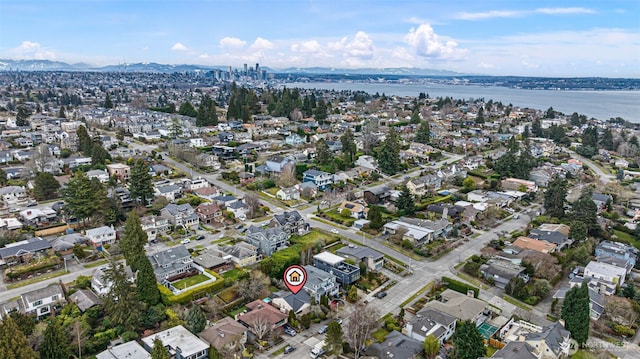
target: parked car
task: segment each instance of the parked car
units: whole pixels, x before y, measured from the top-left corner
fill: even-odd
[[[386,291],[382,291],[378,293],[377,292],[376,297],[379,299],[381,299],[387,296],[387,292]]]
[[[336,229],[331,229],[331,232],[335,234],[339,234],[339,231]]]
[[[34,201],[30,201],[27,203],[27,207],[33,207],[38,205],[38,202]]]
[[[205,236],[203,235],[199,235],[194,239],[197,240],[201,240],[205,238]]]
[[[516,214],[512,217],[515,219],[519,219],[520,215],[519,217],[519,214]]]
[[[342,325],[343,321],[340,317],[339,319],[336,320],[337,323],[341,325]]]
[[[323,325],[318,331],[318,334],[323,334],[327,331],[328,327],[327,325]]]
[[[291,336],[295,336],[297,334],[296,330],[290,327],[286,327],[288,328],[285,328],[285,333]]]
[[[188,238],[186,238],[182,240],[181,243],[182,244],[186,244],[190,243],[190,239]]]
[[[287,345],[289,346],[286,346],[284,350],[284,354],[288,354],[296,350],[296,347],[291,345]]]

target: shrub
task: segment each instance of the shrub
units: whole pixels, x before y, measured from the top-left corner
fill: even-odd
[[[443,282],[444,282],[447,287],[448,288],[461,293],[466,294],[467,294],[468,290],[472,290],[474,293],[474,298],[478,298],[479,290],[478,288],[472,286],[454,279],[446,277],[442,277]]]

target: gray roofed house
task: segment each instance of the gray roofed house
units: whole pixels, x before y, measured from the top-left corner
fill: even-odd
[[[297,314],[304,314],[309,311],[310,306],[311,298],[309,294],[305,290],[301,290],[300,292],[294,293],[287,291],[282,291],[278,293],[274,293],[272,300],[272,304],[283,312],[287,313],[292,310]]]
[[[363,196],[365,200],[368,204],[376,204],[382,202],[386,199],[390,197],[391,192],[391,188],[384,184],[367,189],[363,192]]]
[[[232,265],[230,259],[230,257],[222,252],[218,252],[217,254],[208,252],[203,252],[193,258],[193,262],[198,265],[204,268],[216,271],[217,272],[223,271],[229,269]]]
[[[604,208],[608,201],[612,201],[613,200],[612,196],[608,194],[604,194],[595,192],[596,193],[592,193],[591,199],[593,200],[596,205],[598,209],[598,211],[602,210]]]
[[[368,356],[373,356],[379,358],[410,359],[415,358],[423,349],[423,343],[394,330],[386,336],[384,343],[375,343],[368,347],[366,354]]]
[[[331,297],[339,293],[339,288],[336,276],[323,270],[314,267],[309,265],[305,265],[304,268],[307,274],[307,278],[303,289],[308,292],[310,296],[314,298],[317,303],[319,303],[322,296],[326,296]]]
[[[52,248],[49,242],[39,237],[35,237],[27,240],[17,242],[9,244],[2,248],[0,248],[0,258],[6,263],[12,263],[27,262],[36,254],[43,253],[48,249]]]
[[[208,358],[209,344],[190,332],[185,327],[179,325],[155,334],[142,338],[144,348],[150,352],[153,346],[153,343],[156,338],[161,340],[163,344],[168,350],[172,358],[181,359],[185,358],[194,359],[201,359]]]
[[[35,314],[36,316],[49,315],[53,312],[54,308],[59,305],[66,302],[66,300],[61,285],[56,283],[48,286],[27,292],[22,294],[19,300],[19,306],[22,312],[28,314]]]
[[[72,233],[57,237],[50,241],[51,247],[57,252],[62,252],[70,250],[76,245],[85,244],[88,242],[88,239],[80,233]]]
[[[90,308],[94,306],[102,305],[103,303],[101,299],[92,291],[87,289],[80,289],[74,293],[69,296],[69,299],[77,305],[81,312],[85,313],[84,312]]]
[[[266,256],[271,256],[274,252],[287,247],[289,235],[280,228],[264,228],[251,225],[246,232],[245,241],[258,248],[260,253]]]
[[[165,280],[169,280],[173,277],[190,271],[192,268],[193,261],[189,252],[183,244],[179,246],[170,248],[164,251],[158,252],[149,256],[147,256],[152,265],[154,272],[158,281],[161,282]]]
[[[286,211],[280,214],[275,214],[273,219],[269,226],[283,228],[281,229],[291,235],[295,234],[298,235],[302,235],[306,234],[309,230],[309,225],[299,213],[298,211]]]
[[[557,231],[547,231],[536,229],[531,229],[528,237],[539,240],[543,240],[557,245],[557,249],[559,250],[572,244],[567,235]]]
[[[102,295],[106,295],[110,291],[112,283],[107,279],[106,273],[109,271],[110,267],[100,267],[93,273],[91,283],[91,287],[97,294]],[[134,274],[129,266],[125,266],[124,268],[126,276],[130,282],[134,282],[135,278]]]
[[[564,328],[562,324],[558,322],[556,322],[544,327],[543,327],[541,332],[535,333],[537,332],[528,333],[524,335],[525,342],[529,344],[542,354],[544,358],[555,358],[565,357],[568,355],[570,347],[570,332]]]
[[[193,208],[187,203],[179,205],[172,203],[161,210],[161,215],[169,220],[170,223],[177,227],[184,227],[193,228],[199,226],[199,216],[195,212]]]
[[[350,245],[340,248],[335,253],[346,258],[351,259],[357,262],[362,262],[366,264],[368,270],[376,271],[381,269],[384,264],[384,254],[381,253],[369,247],[361,246]]]
[[[529,281],[529,277],[525,273],[525,268],[519,265],[513,264],[512,262],[498,259],[491,259],[486,263],[481,265],[479,269],[483,276],[487,279],[491,278],[494,282],[496,287],[500,288],[504,288],[512,278],[517,277],[521,278],[527,282]]]
[[[432,308],[452,316],[459,320],[470,320],[478,325],[485,319],[484,313],[488,307],[487,303],[479,299],[454,291],[450,289],[446,289],[441,295],[441,300],[427,303],[427,308]]]
[[[232,245],[220,246],[217,249],[229,256],[232,262],[239,266],[243,267],[255,264],[258,259],[258,251],[257,247],[245,242],[238,242]]]
[[[120,344],[107,349],[104,351],[96,355],[96,359],[151,359],[150,355],[139,343],[133,340],[126,343]]]
[[[498,359],[538,359],[538,357],[534,354],[535,350],[532,346],[525,342],[512,341],[508,343],[505,347],[495,352],[491,358]]]
[[[421,310],[412,318],[408,321],[403,329],[403,333],[412,338],[423,342],[427,336],[432,335],[442,343],[446,342],[453,334],[456,328],[456,318],[448,314],[442,312],[438,310],[426,307]]]

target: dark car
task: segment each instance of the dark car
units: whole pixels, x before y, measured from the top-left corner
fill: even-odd
[[[199,235],[194,239],[197,240],[201,240],[205,238],[204,235]]]
[[[381,299],[387,296],[387,292],[386,291],[382,291],[382,292],[377,293],[376,297],[379,299]]]
[[[318,331],[318,334],[323,334],[327,331],[328,327],[327,325],[323,325]]]
[[[297,349],[293,346],[290,345],[286,346],[284,350],[284,354],[288,354],[296,350]]]

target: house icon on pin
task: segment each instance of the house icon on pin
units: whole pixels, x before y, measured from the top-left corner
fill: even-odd
[[[300,273],[296,271],[293,271],[293,272],[289,274],[289,279],[291,283],[297,283],[301,281]]]

